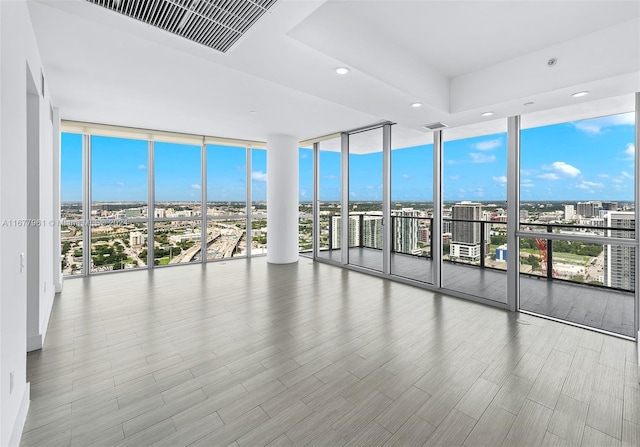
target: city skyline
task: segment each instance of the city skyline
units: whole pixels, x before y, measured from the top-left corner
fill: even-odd
[[[521,199],[559,201],[604,200],[634,201],[634,112],[521,130]],[[506,201],[506,132],[457,140],[445,141],[443,152],[443,197],[445,201],[465,200]],[[147,201],[147,141],[92,136],[92,201]],[[199,201],[201,190],[200,146],[155,142],[156,201]],[[391,195],[393,201],[432,201],[432,144],[392,150],[391,177]],[[245,201],[246,180],[246,152],[244,148],[207,145],[207,201]],[[382,197],[381,151],[363,155],[350,154],[349,196],[351,201],[380,201]],[[81,201],[82,179],[81,135],[62,133],[62,202]],[[341,156],[338,152],[320,151],[320,201],[340,201]],[[253,201],[266,201],[266,151],[253,149],[251,179]],[[299,152],[299,201],[310,201],[313,194],[312,149],[301,148]]]

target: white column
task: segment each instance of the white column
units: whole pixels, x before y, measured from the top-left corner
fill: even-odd
[[[298,174],[298,140],[295,136],[283,135],[270,135],[267,140],[267,262],[275,264],[293,263],[298,261],[298,187],[299,183]]]

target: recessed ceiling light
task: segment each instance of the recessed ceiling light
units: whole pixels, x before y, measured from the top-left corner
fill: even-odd
[[[575,98],[583,97],[589,94],[589,91],[581,91],[579,92],[573,93],[571,96]]]
[[[422,106],[423,104],[420,102],[415,102],[411,104],[411,107],[416,108],[418,108]]]
[[[528,102],[524,103],[524,106],[529,106],[534,105],[534,102],[530,101],[532,102]]]
[[[494,115],[494,112],[490,111],[488,111],[483,113],[482,112],[481,116],[486,117]]]
[[[340,75],[344,75],[348,73],[349,73],[350,69],[346,67],[337,67],[336,69],[336,73]]]

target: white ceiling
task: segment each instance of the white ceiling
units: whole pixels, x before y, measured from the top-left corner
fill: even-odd
[[[492,110],[495,118],[582,103],[640,91],[640,1],[398,1],[344,1],[284,0],[258,23],[232,51],[225,55],[80,0],[33,0],[29,7],[52,95],[64,119],[265,141],[269,134],[284,133],[305,139],[388,120],[401,124],[407,135],[421,136],[423,124],[442,120],[450,125],[478,127],[481,112]],[[569,94],[584,89],[592,91],[587,98],[575,100]],[[352,68],[346,77],[334,74],[338,65]],[[548,58],[557,57],[557,66],[547,67]],[[408,105],[416,100],[425,104],[416,110]],[[535,105],[524,108],[524,102],[535,101]]]

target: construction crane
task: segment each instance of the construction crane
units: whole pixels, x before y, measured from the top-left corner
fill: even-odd
[[[538,248],[539,254],[541,261],[540,263],[541,267],[541,272],[542,276],[547,276],[548,267],[547,244],[547,240],[545,239],[536,238],[536,244]],[[557,276],[558,272],[554,269],[552,270],[553,276]]]

